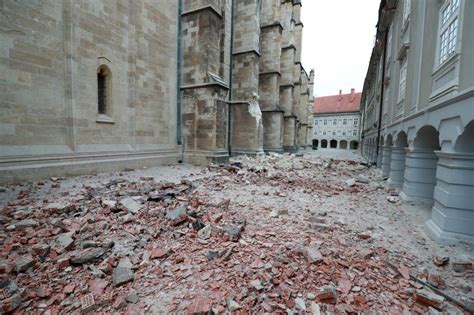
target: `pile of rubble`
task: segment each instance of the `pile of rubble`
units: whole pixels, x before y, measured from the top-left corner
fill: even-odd
[[[365,192],[372,176],[368,167],[357,162],[274,155],[258,159],[241,158],[226,166],[210,165],[201,177],[176,183],[155,182],[153,177],[143,176],[136,180],[116,176],[108,182],[69,191],[61,188],[61,179],[25,184],[18,193],[15,200],[10,200],[0,211],[2,251],[0,257],[0,312],[44,313],[133,312],[202,314],[231,312],[254,313],[349,313],[373,311],[394,313],[451,311],[462,312],[462,307],[431,289],[415,280],[426,281],[441,289],[447,285],[443,279],[415,273],[414,257],[407,255],[395,255],[373,240],[372,231],[356,231],[346,223],[332,220],[330,211],[303,206],[296,200],[292,209],[286,206],[293,192],[325,198],[346,194],[355,195]],[[468,261],[454,263],[459,275],[472,282],[472,264]],[[47,186],[53,192],[38,201],[34,196],[34,191]],[[434,268],[448,268],[452,263],[445,258],[435,257]],[[268,207],[262,200],[275,200],[280,206]],[[351,175],[355,180],[340,180]]]

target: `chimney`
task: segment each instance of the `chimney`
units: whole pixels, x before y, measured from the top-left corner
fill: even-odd
[[[355,99],[355,89],[353,88],[351,88],[351,93],[350,100],[351,104]]]
[[[339,101],[343,100],[342,99],[342,90],[339,90]]]

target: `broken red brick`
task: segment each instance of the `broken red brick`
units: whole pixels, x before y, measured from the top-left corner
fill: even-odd
[[[150,259],[158,259],[165,258],[170,252],[170,250],[166,248],[158,248],[150,251]]]
[[[340,288],[343,294],[347,294],[351,291],[352,285],[351,281],[345,278],[341,278],[340,280],[339,278],[338,284],[339,290]]]
[[[467,261],[463,261],[459,262],[453,262],[453,267],[454,271],[458,272],[462,272],[467,271],[472,269],[472,263]]]
[[[21,298],[19,294],[13,294],[12,296],[4,299],[0,300],[0,312],[3,313],[7,314],[12,312],[18,308],[21,304]]]
[[[69,294],[73,293],[76,286],[74,285],[76,284],[70,284],[66,286],[65,286],[63,290],[64,295],[65,294]]]
[[[81,306],[81,311],[84,313],[90,312],[95,309],[95,302],[94,295],[91,293],[84,295],[80,298]]]
[[[188,307],[186,313],[189,315],[203,315],[211,313],[212,301],[206,298],[202,297],[196,297]]]
[[[443,297],[433,293],[427,290],[416,290],[414,293],[414,297],[415,301],[421,304],[426,306],[430,306],[440,310],[444,299]]]
[[[92,293],[96,296],[99,297],[102,295],[105,289],[108,285],[110,283],[106,280],[102,279],[93,279],[88,282],[89,290]]]
[[[70,262],[68,257],[64,257],[57,260],[57,266],[59,270],[61,270],[66,268],[70,266]]]
[[[442,266],[446,265],[449,261],[449,257],[433,257],[433,263],[438,266]]]
[[[410,273],[409,269],[405,266],[404,265],[400,265],[400,266],[398,270],[402,276],[405,280],[409,280],[410,278]]]
[[[316,300],[320,302],[332,304],[335,304],[336,302],[337,295],[335,289],[332,287],[329,286],[322,288],[320,292],[316,296]]]

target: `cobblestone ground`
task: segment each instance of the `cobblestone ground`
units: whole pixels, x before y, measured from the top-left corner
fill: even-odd
[[[0,240],[3,244],[0,260],[1,293],[0,301],[3,312],[31,313],[199,313],[322,313],[326,312],[347,313],[362,312],[385,313],[421,313],[442,311],[461,314],[473,306],[473,249],[466,244],[439,246],[424,233],[423,224],[430,216],[430,209],[399,202],[395,191],[388,187],[378,171],[358,163],[362,160],[356,152],[330,149],[306,152],[303,157],[274,155],[258,159],[242,157],[225,166],[212,165],[205,168],[183,165],[153,168],[126,172],[65,178],[6,186],[0,191]],[[415,278],[424,281],[427,285],[414,282]],[[443,293],[458,301],[452,303]]]

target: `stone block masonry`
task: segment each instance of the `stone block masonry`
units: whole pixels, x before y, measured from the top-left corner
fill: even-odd
[[[177,3],[162,0],[154,1],[129,1],[121,0],[108,3],[96,2],[92,7],[89,1],[57,1],[47,0],[36,2],[3,1],[0,7],[0,12],[6,21],[0,32],[0,57],[1,124],[8,123],[9,131],[0,133],[0,181],[5,182],[62,175],[68,175],[122,169],[177,162],[176,128],[177,43],[178,29],[177,19],[178,11]],[[97,70],[103,65],[109,69],[107,100],[108,107],[105,115],[98,112]]]
[[[0,5],[1,14],[7,23],[0,30],[0,90],[2,94],[0,121],[0,182],[8,182],[174,163],[181,161],[198,164],[227,161],[231,154],[261,155],[265,151],[295,151],[302,147],[307,136],[305,98],[309,98],[305,84],[309,79],[300,62],[302,26],[300,19],[301,2],[274,0],[184,0],[180,1],[118,0],[111,3],[93,3],[86,0],[46,1],[36,2],[2,1]]]

